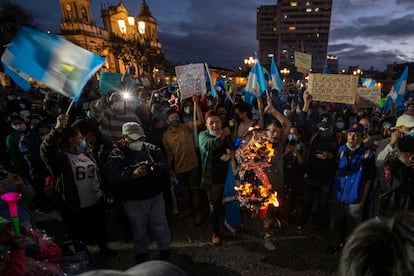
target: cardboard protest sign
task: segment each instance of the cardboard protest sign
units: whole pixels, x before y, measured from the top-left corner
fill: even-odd
[[[312,55],[295,51],[295,66],[297,67],[297,71],[303,73],[309,73],[311,69],[312,63]]]
[[[206,76],[204,65],[202,62],[197,64],[191,64],[179,66],[176,66],[175,69],[180,92],[181,99],[185,99],[191,97],[194,95],[201,95],[206,94]]]
[[[358,76],[337,74],[310,74],[308,84],[308,92],[313,96],[313,100],[326,102],[330,102],[350,104],[354,104],[356,100],[357,92]]]
[[[374,88],[358,87],[357,91],[358,91],[356,102],[356,106],[361,107],[379,107],[381,100],[381,89],[379,88]]]

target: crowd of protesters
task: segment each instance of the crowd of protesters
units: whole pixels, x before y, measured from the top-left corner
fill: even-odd
[[[242,93],[219,88],[217,98],[210,94],[194,96],[180,101],[179,90],[167,88],[149,93],[141,88],[131,92],[128,98],[122,90],[114,90],[102,95],[87,88],[68,113],[69,100],[51,91],[34,88],[26,94],[15,89],[4,89],[0,96],[0,125],[1,130],[0,163],[1,167],[0,192],[19,191],[23,196],[19,210],[20,221],[25,229],[42,228],[44,214],[51,214],[62,227],[49,229],[57,239],[56,243],[62,246],[69,240],[74,242],[76,252],[78,242],[87,243],[96,242],[104,255],[116,256],[117,252],[108,247],[105,232],[105,208],[114,208],[119,216],[119,226],[132,235],[137,264],[146,261],[152,236],[160,249],[160,260],[168,260],[171,240],[169,219],[176,213],[177,218],[199,226],[210,219],[212,244],[218,245],[223,241],[221,236],[224,182],[226,178],[228,157],[237,138],[244,138],[252,127],[261,121],[276,154],[266,171],[274,190],[278,191],[281,205],[266,225],[264,246],[272,251],[276,247],[269,241],[271,220],[294,225],[298,231],[305,231],[309,225],[317,225],[328,237],[331,253],[339,250],[345,243],[350,232],[365,220],[375,217],[391,217],[399,211],[414,211],[414,129],[413,98],[408,97],[399,113],[382,111],[378,108],[361,108],[352,105],[318,102],[304,89],[291,86],[283,91],[271,90],[261,99],[265,105],[263,118],[259,116],[257,100],[250,103],[244,102]],[[10,235],[10,239],[0,239],[1,246],[10,246],[12,251],[26,248],[23,242]],[[0,200],[0,225],[9,223],[10,217],[6,204]],[[203,211],[203,197],[208,201],[210,212]],[[171,183],[180,187],[180,195],[175,194]],[[179,200],[178,210],[174,203],[176,195]]]

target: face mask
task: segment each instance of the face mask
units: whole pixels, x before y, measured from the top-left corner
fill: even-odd
[[[19,124],[17,125],[12,125],[12,128],[17,131],[20,132],[24,132],[27,128],[28,127],[24,124]]]
[[[81,139],[80,142],[79,146],[78,147],[78,152],[84,152],[86,148],[87,144],[85,139]]]
[[[289,116],[289,115],[291,112],[291,110],[287,109],[286,108],[283,112],[283,114],[285,117]]]
[[[298,139],[299,138],[295,135],[291,134],[288,135],[288,140],[291,141],[297,141]]]
[[[219,134],[216,134],[210,131],[209,132],[210,135],[215,137],[219,137],[221,135],[222,131],[222,129]]]
[[[180,120],[171,120],[173,121],[169,121],[168,123],[170,127],[174,128],[178,128],[180,124]]]
[[[190,113],[191,115],[191,110],[190,106],[186,106],[185,108],[184,106],[184,113],[189,115]]]
[[[114,110],[119,111],[123,111],[124,109],[124,102],[122,101],[118,102],[114,102],[111,107]]]
[[[414,130],[410,130],[410,131],[404,133],[404,136],[414,136]]]
[[[129,149],[131,149],[133,151],[139,151],[141,150],[143,145],[143,141],[136,141],[129,143]]]
[[[398,158],[404,165],[406,162],[405,158],[403,156],[399,155]]]
[[[344,123],[342,122],[336,122],[335,125],[337,129],[341,129],[340,130],[344,128]]]
[[[93,114],[89,109],[86,113],[87,118],[92,119],[93,119]]]

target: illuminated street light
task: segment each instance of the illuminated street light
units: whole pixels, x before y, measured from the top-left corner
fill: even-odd
[[[355,70],[353,71],[353,75],[359,75],[359,76],[363,75],[363,71],[360,69]]]
[[[244,59],[244,64],[248,67],[250,68],[251,67],[256,63],[256,59],[254,59],[254,58],[250,56],[249,58]]]
[[[287,77],[290,73],[290,70],[286,68],[284,68],[280,70],[280,72],[283,76],[283,81],[285,81],[286,75]]]

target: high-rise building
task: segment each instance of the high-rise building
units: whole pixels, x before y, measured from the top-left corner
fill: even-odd
[[[332,0],[307,1],[303,0],[292,1],[286,0],[278,0],[276,5],[272,5],[262,6],[257,9],[257,39],[259,43],[259,58],[264,65],[270,64],[270,56],[274,55],[279,68],[284,67],[294,70],[294,51],[312,54],[312,72],[322,72],[323,68],[326,64],[326,60],[332,7]]]

